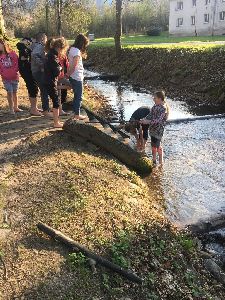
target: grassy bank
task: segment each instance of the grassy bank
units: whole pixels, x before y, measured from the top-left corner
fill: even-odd
[[[114,47],[96,48],[89,48],[89,55],[90,61],[94,62],[96,71],[119,74],[123,80],[134,83],[140,86],[150,89],[163,88],[169,94],[174,97],[186,98],[188,102],[197,103],[203,103],[215,105],[222,105],[225,103],[224,94],[224,88],[225,84],[224,77],[224,72],[225,62],[224,60],[225,48],[211,48],[194,46],[190,47],[164,47],[152,46],[149,48],[131,47],[122,49],[121,61],[116,60]]]
[[[178,47],[179,46],[191,44],[196,44],[207,43],[209,48],[217,45],[219,41],[220,42],[224,42],[225,44],[225,37],[223,36],[209,36],[177,37],[169,36],[168,32],[164,32],[159,36],[137,35],[122,36],[121,40],[124,47],[126,47],[129,45],[133,46],[137,46],[141,45],[146,47],[149,46],[145,44],[158,44],[165,43],[169,44],[172,43],[176,43]],[[94,40],[96,41],[91,42],[91,46],[96,47],[113,46],[114,44],[114,40],[113,36],[108,38],[98,38]]]
[[[50,125],[41,118],[35,118],[28,134],[21,141],[21,135],[26,133],[27,122],[31,117],[26,112],[13,118],[5,112],[6,106],[6,93],[0,89],[2,100],[0,107],[1,111],[0,162],[1,179],[0,192],[0,206],[1,216],[8,216],[0,219],[0,254],[6,266],[7,278],[4,278],[4,268],[0,262],[0,299],[38,299],[63,300],[123,299],[128,298],[132,300],[167,299],[223,299],[225,292],[221,285],[214,282],[210,275],[205,271],[200,253],[194,240],[187,234],[180,232],[168,223],[163,215],[164,199],[160,184],[160,174],[156,173],[145,181],[129,170],[108,154],[77,137],[73,140],[62,131],[46,130]],[[71,254],[61,245],[41,234],[36,228],[37,221],[43,221],[112,261],[125,268],[130,268],[144,279],[143,285],[135,285],[97,265],[97,274],[93,274],[84,257],[78,253]],[[26,89],[21,81],[20,101],[27,111]],[[89,90],[87,96],[91,106],[97,103],[96,95]],[[42,127],[38,127],[40,122]]]

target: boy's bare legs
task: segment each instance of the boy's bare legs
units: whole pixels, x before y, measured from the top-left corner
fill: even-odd
[[[31,115],[38,116],[42,116],[41,112],[38,110],[37,105],[37,98],[35,98],[29,97],[31,107],[30,105],[30,111]]]
[[[158,149],[159,160],[159,164],[162,165],[163,163],[163,148],[160,146]]]
[[[157,149],[156,147],[152,146],[152,155],[153,163],[156,164],[156,161]]]
[[[13,95],[13,93],[11,92],[7,92],[7,97],[9,108],[11,114],[14,114],[15,113],[14,110]]]
[[[23,110],[19,109],[18,104],[18,99],[17,92],[13,92],[13,100],[14,112],[20,112]]]
[[[143,139],[143,146],[142,147],[143,151],[145,151],[147,140],[145,139]]]
[[[63,126],[64,125],[60,122],[59,121],[59,108],[53,108],[53,112],[54,126],[56,128],[62,128]]]

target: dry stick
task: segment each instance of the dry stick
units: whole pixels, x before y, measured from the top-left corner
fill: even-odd
[[[78,249],[81,252],[87,257],[94,260],[101,265],[106,267],[132,281],[136,283],[142,283],[143,281],[142,279],[135,274],[129,270],[125,270],[123,269],[119,266],[109,261],[94,253],[88,249],[84,246],[74,241],[70,238],[59,231],[58,231],[47,225],[41,222],[40,221],[37,225],[38,229],[58,241],[64,244],[68,247],[74,250]]]

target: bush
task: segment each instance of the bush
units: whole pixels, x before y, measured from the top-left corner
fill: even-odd
[[[149,36],[160,36],[160,35],[162,31],[162,29],[160,28],[151,28],[147,30],[146,34]]]

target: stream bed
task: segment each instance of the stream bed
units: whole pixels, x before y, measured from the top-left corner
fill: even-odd
[[[191,122],[167,125],[164,136],[165,164],[158,177],[167,208],[167,214],[171,221],[181,227],[221,215],[225,212],[225,119],[212,119],[208,120],[198,120]],[[118,121],[128,120],[134,111],[139,107],[144,105],[153,106],[153,96],[143,89],[136,90],[130,85],[122,84],[117,82],[98,80],[91,80],[87,83],[107,98],[117,117]],[[196,113],[194,108],[181,101],[174,101],[171,99],[167,99],[170,109],[170,115],[169,119],[177,119],[194,117],[203,114],[199,108]],[[146,153],[151,156],[151,149],[148,142]],[[96,76],[97,73],[87,71],[87,76]],[[203,115],[207,115],[206,111]]]

